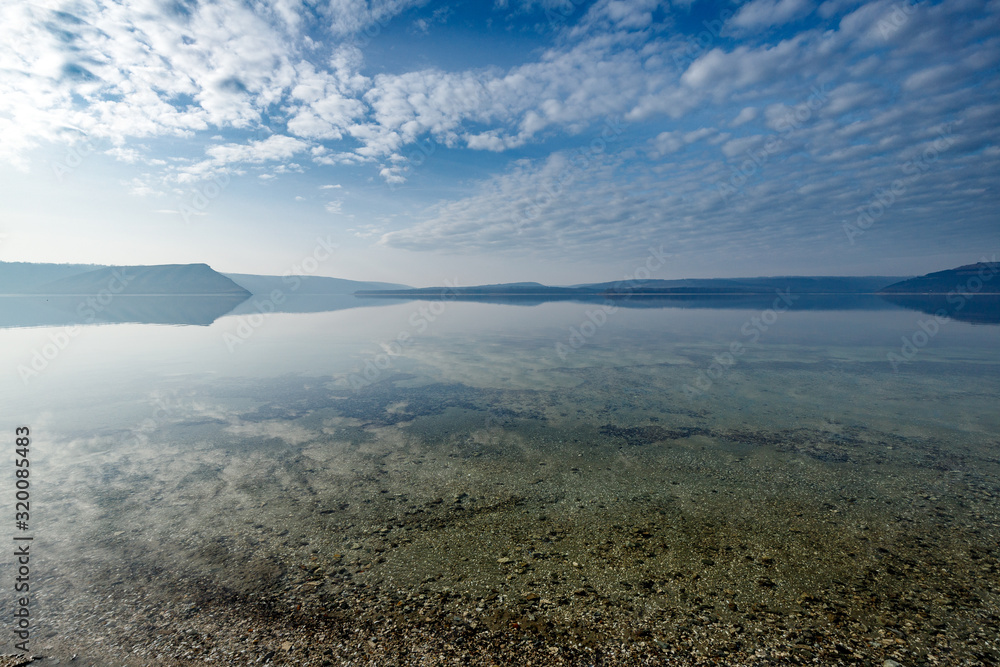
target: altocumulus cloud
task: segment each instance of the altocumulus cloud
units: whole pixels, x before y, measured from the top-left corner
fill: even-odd
[[[552,16],[543,46],[511,62],[462,67],[460,62],[368,68],[370,37],[398,21],[445,31],[451,15],[434,15],[422,0],[295,0],[155,2],[151,0],[79,0],[71,4],[17,0],[0,5],[0,159],[29,170],[33,149],[52,143],[98,142],[110,156],[148,168],[138,195],[153,191],[150,182],[189,183],[247,163],[284,175],[304,170],[368,169],[373,177],[401,185],[414,175],[407,150],[428,141],[451,151],[455,162],[499,155],[498,169],[446,200],[424,203],[421,212],[397,218],[378,243],[413,250],[477,251],[557,249],[584,256],[615,243],[623,252],[668,237],[677,249],[730,248],[741,252],[842,243],[840,226],[948,128],[950,145],[865,237],[906,246],[910,237],[986,229],[998,205],[990,177],[998,172],[1000,9],[996,3],[947,0],[931,3],[782,0],[751,0],[720,17],[694,3],[669,4],[652,0],[601,0],[585,3],[539,0],[495,2],[493,14]],[[585,160],[577,160],[609,121],[624,124],[622,134]],[[138,142],[157,137],[175,137],[186,150],[151,149]],[[720,184],[739,182],[735,195],[720,196]]]

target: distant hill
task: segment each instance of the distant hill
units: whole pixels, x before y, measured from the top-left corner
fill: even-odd
[[[951,292],[962,293],[1000,294],[1000,262],[980,262],[897,282],[883,288],[878,292],[886,294],[947,294]]]
[[[784,276],[751,278],[717,279],[651,280],[637,286],[615,283],[603,283],[597,286],[601,291],[619,293],[640,294],[773,294],[775,290],[789,290],[793,293],[804,294],[870,294],[900,279],[899,277],[881,276],[848,277],[832,276]]]
[[[113,283],[117,288],[114,271],[122,272],[127,280],[125,289],[120,293],[133,295],[176,294],[203,294],[268,295],[277,288],[288,296],[317,295],[350,295],[359,290],[389,290],[410,289],[405,285],[382,282],[358,281],[318,276],[276,276],[245,274],[221,274],[204,263],[165,265],[115,267],[103,265],[0,262],[0,295],[73,295],[96,294]]]
[[[252,294],[228,278],[210,268],[207,264],[179,264],[171,265],[105,267],[63,278],[40,286],[28,291],[33,294],[56,295],[94,295],[106,290],[114,294],[129,295],[228,295],[248,297]]]
[[[225,276],[255,295],[267,295],[276,289],[285,294],[306,295],[348,295],[360,290],[386,290],[409,289],[406,285],[378,282],[357,281],[319,276],[301,276],[297,275],[279,276],[227,273]]]
[[[403,289],[359,290],[357,296],[373,296],[417,298],[430,296],[437,297],[444,295],[460,298],[495,297],[573,299],[585,298],[672,295],[738,295],[771,294],[778,290],[801,294],[873,294],[882,288],[899,280],[899,277],[872,276],[866,277],[810,277],[790,276],[761,278],[653,280],[631,282],[621,281],[588,284],[569,287],[547,286],[537,283],[511,283],[450,288],[442,287]]]
[[[43,285],[75,275],[107,267],[103,265],[72,264],[33,263],[23,262],[0,262],[0,294],[22,294],[30,292]]]
[[[354,293],[358,296],[386,296],[412,298],[427,296],[438,298],[444,294],[459,297],[500,296],[504,295],[523,296],[561,296],[568,297],[591,294],[596,294],[596,291],[590,288],[546,286],[535,282],[523,282],[460,287],[449,287],[445,286],[421,288],[414,288],[366,290],[359,290]]]
[[[131,322],[158,324],[208,325],[222,316],[259,313],[262,301],[267,301],[268,312],[321,312],[372,305],[385,305],[385,300],[367,302],[352,295],[355,291],[365,288],[404,289],[408,286],[391,283],[358,281],[316,276],[269,276],[245,274],[220,274],[205,264],[188,264],[116,267],[95,265],[0,263],[0,328]],[[96,307],[90,298],[109,293],[116,298],[102,299]],[[282,292],[282,298],[269,301],[276,289]]]

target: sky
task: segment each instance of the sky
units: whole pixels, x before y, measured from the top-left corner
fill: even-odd
[[[653,278],[789,275],[917,275],[1000,255],[1000,0],[825,0],[674,0],[450,0],[6,0],[0,14],[0,260],[108,264],[207,263],[220,271],[270,274],[303,273],[422,286],[527,281],[566,284],[622,279],[653,265]]]

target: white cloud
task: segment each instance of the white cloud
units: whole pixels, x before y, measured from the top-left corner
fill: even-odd
[[[734,119],[730,123],[730,127],[738,127],[746,123],[756,119],[759,113],[758,109],[754,107],[744,107]]]
[[[805,50],[805,37],[797,36],[774,45],[757,48],[739,46],[731,51],[715,48],[697,59],[681,77],[683,83],[693,89],[709,92],[717,99],[723,99],[735,91],[783,79],[787,82],[811,64],[809,60],[797,60]]]
[[[347,232],[352,234],[355,238],[366,239],[377,237],[382,235],[383,231],[381,227],[374,225],[369,224],[361,226],[360,228],[351,228],[347,229]]]
[[[332,71],[320,71],[306,61],[297,66],[297,79],[290,96],[293,102],[290,108],[292,116],[288,122],[288,131],[304,138],[335,140],[342,138],[348,126],[364,116],[365,105],[354,96],[368,86],[369,80],[356,72],[361,64],[360,54],[356,48],[340,47],[330,59]]]
[[[198,162],[178,167],[173,172],[172,179],[180,183],[189,183],[204,179],[215,177],[222,173],[230,175],[241,175],[244,170],[230,165],[253,164],[261,164],[269,162],[286,162],[296,155],[309,149],[309,144],[293,137],[282,135],[273,135],[263,140],[251,140],[246,143],[229,143],[210,146],[205,151],[208,158]],[[285,173],[302,172],[302,167],[295,162],[277,165],[272,169],[272,173]]]
[[[467,149],[523,156],[517,149],[534,143],[533,154],[543,154],[549,140],[586,146],[613,117],[631,124],[626,138],[584,169],[567,169],[568,153],[508,165],[505,171],[382,236],[383,244],[413,249],[576,248],[668,233],[693,244],[689,234],[741,231],[736,217],[759,213],[772,225],[834,224],[873,183],[890,182],[907,153],[925,144],[924,126],[954,121],[962,128],[951,154],[941,159],[940,183],[921,191],[920,201],[951,202],[958,175],[996,167],[996,66],[1000,58],[997,5],[951,0],[913,6],[900,19],[891,0],[829,0],[815,13],[807,0],[752,0],[729,22],[744,39],[714,38],[695,51],[671,17],[653,22],[664,5],[652,0],[599,0],[586,6],[559,0],[509,2],[506,8],[528,12],[563,7],[574,12],[543,49],[526,54],[516,64],[490,67],[364,66],[367,35],[422,2],[411,0],[334,0],[315,12],[302,0],[221,0],[188,6],[140,0],[77,0],[72,6],[80,21],[51,10],[54,4],[0,3],[0,159],[25,167],[31,149],[50,143],[97,141],[100,150],[118,159],[151,167],[129,190],[147,196],[159,192],[164,177],[181,183],[244,169],[262,179],[316,167],[362,169],[390,184],[403,183],[421,151],[449,148],[459,160]],[[737,203],[722,203],[714,185],[775,132],[781,134],[781,149],[760,166]],[[158,161],[135,141],[151,137],[199,138],[215,134],[202,159],[191,159],[190,144]],[[813,86],[825,86],[825,98],[788,132],[778,129],[808,101]],[[690,53],[694,60],[679,70],[674,53]],[[342,210],[338,200],[324,204],[332,214]],[[496,164],[500,157],[479,155],[482,164]],[[878,26],[888,18],[896,22],[889,33]],[[541,182],[557,187],[554,194],[538,189]],[[969,186],[988,188],[979,175]]]
[[[925,90],[929,88],[939,88],[943,85],[956,80],[956,67],[951,64],[943,64],[926,68],[911,75],[903,82],[903,86],[908,90],[915,91]]]
[[[841,225],[869,201],[872,191],[904,176],[903,167],[926,153],[950,117],[955,123],[949,149],[936,155],[927,177],[909,189],[879,222],[879,233],[903,248],[939,223],[942,210],[954,210],[948,219],[968,230],[988,219],[998,202],[981,197],[1000,164],[1000,129],[996,125],[996,88],[983,85],[997,64],[995,43],[974,42],[975,22],[964,22],[968,35],[955,34],[955,21],[944,20],[958,3],[924,7],[906,19],[911,41],[904,46],[881,45],[876,70],[861,81],[851,75],[871,60],[871,41],[848,20],[847,28],[865,39],[852,42],[836,31],[810,31],[774,43],[710,49],[699,57],[679,81],[646,76],[647,87],[661,85],[661,92],[638,97],[630,117],[638,121],[669,110],[668,101],[698,106],[700,116],[719,117],[741,133],[733,137],[708,128],[690,131],[670,128],[648,139],[651,157],[671,156],[655,165],[629,161],[629,148],[621,147],[621,157],[605,156],[583,172],[552,170],[555,161],[516,163],[505,173],[483,181],[466,196],[438,204],[406,226],[384,234],[380,243],[393,247],[424,251],[545,253],[558,250],[562,256],[591,257],[596,249],[638,247],[648,238],[661,237],[680,248],[731,248],[737,253],[765,242],[775,247],[806,237],[819,253],[846,244]],[[742,167],[752,173],[737,196],[725,200],[717,188]],[[887,9],[881,5],[870,16],[880,17]]]
[[[497,131],[492,131],[476,134],[468,134],[463,137],[468,147],[472,149],[494,151],[499,152],[504,150],[506,145],[503,139],[499,137]]]
[[[650,142],[653,146],[653,156],[660,157],[677,152],[689,145],[706,138],[717,134],[717,130],[710,128],[700,128],[700,129],[688,132],[674,131],[667,131],[661,133]]]
[[[105,151],[105,154],[113,156],[120,161],[132,164],[139,162],[142,158],[142,154],[134,148],[126,148],[117,146]]]
[[[143,174],[142,176],[138,176],[122,183],[127,188],[130,195],[142,197],[159,196],[164,196],[164,192],[151,184],[150,174]]]
[[[750,30],[780,25],[805,16],[813,10],[813,3],[809,0],[754,0],[742,6],[738,13],[729,21],[729,26],[741,29]]]
[[[252,141],[246,144],[236,144],[232,143],[210,147],[205,151],[218,164],[226,164],[234,162],[246,162],[259,163],[272,160],[280,160],[289,158],[298,153],[303,151],[308,147],[306,143],[291,137],[279,135],[275,135],[260,141]]]
[[[569,13],[574,10],[574,3],[570,0],[515,0],[515,5],[518,11],[524,12],[528,12],[540,10],[550,12],[554,10],[561,12]],[[511,4],[509,0],[495,0],[494,5],[495,9],[509,9]]]
[[[68,131],[83,137],[104,139],[118,147],[131,138],[164,135],[186,136],[209,127],[249,127],[261,119],[260,110],[280,99],[293,78],[288,56],[297,49],[271,22],[275,17],[264,8],[258,13],[235,0],[194,5],[183,13],[172,9],[181,5],[151,6],[142,0],[129,0],[105,4],[84,0],[72,6],[75,15],[55,11],[42,4],[5,3],[0,18],[0,41],[6,45],[0,58],[0,68],[7,72],[0,83],[0,116],[10,123],[6,148],[24,150],[44,141],[53,141]]]
[[[360,33],[376,35],[385,27],[392,18],[408,9],[426,4],[428,0],[329,0],[328,4],[323,5],[321,11],[335,35],[344,36]]]

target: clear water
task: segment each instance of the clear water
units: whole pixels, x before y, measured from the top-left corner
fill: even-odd
[[[362,585],[370,596],[446,592],[477,605],[514,605],[530,591],[552,604],[525,613],[565,621],[594,618],[584,599],[601,599],[605,616],[623,615],[638,624],[673,615],[714,613],[735,620],[782,609],[810,625],[810,599],[824,608],[813,623],[850,622],[883,652],[887,626],[913,636],[926,629],[902,657],[941,655],[935,637],[949,627],[970,646],[982,643],[976,632],[996,626],[1000,589],[995,563],[1000,537],[1000,326],[949,320],[934,328],[928,314],[906,309],[764,312],[737,308],[623,308],[599,314],[600,305],[568,302],[525,306],[451,302],[409,302],[322,313],[222,317],[209,326],[113,325],[83,327],[70,336],[63,327],[0,329],[2,431],[11,447],[17,425],[31,427],[32,513],[38,587],[36,647],[66,640],[67,627],[87,630],[88,646],[107,629],[107,621],[71,615],[67,608],[99,600],[122,619],[144,616],[134,600],[186,600],[215,586],[242,599],[319,608]],[[0,556],[4,589],[13,579],[14,560]],[[3,494],[4,516],[13,517],[13,494]],[[48,357],[27,373],[35,351]],[[151,616],[135,628],[166,623]]]

